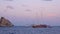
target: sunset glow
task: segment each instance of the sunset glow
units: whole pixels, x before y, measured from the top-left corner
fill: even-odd
[[[27,25],[35,24],[39,24],[41,19],[42,18],[44,22],[44,24],[54,25],[60,25],[60,20],[59,22],[60,19],[60,1],[59,3],[60,0],[55,0],[48,2],[50,1],[46,1],[36,0],[16,0],[10,1],[0,0],[0,18],[2,16],[10,20],[13,24],[17,25],[25,25],[29,24]],[[37,20],[39,20],[39,23],[37,23]],[[58,21],[58,22],[56,21],[57,19]],[[41,13],[42,13],[42,14],[41,15]],[[52,19],[53,18],[55,19]],[[34,22],[34,23],[33,24],[33,22]],[[16,24],[16,23],[17,23],[18,24]],[[42,22],[42,24],[43,24],[43,23]],[[57,24],[56,23],[57,22]],[[55,24],[54,24],[54,23],[55,23]]]

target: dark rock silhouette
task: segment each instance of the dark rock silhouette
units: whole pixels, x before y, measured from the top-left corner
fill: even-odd
[[[0,22],[0,26],[14,26],[9,20],[3,17],[1,17]]]

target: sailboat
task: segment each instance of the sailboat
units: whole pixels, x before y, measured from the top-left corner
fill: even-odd
[[[37,25],[35,24],[31,26],[34,28],[51,28],[51,26],[44,24],[40,24]],[[40,23],[44,23],[43,20],[43,11],[41,11],[41,22]],[[37,24],[38,22],[39,24],[39,21],[37,18]],[[35,16],[37,17],[38,13],[36,12],[37,15]],[[42,8],[42,7],[41,6],[41,8]]]

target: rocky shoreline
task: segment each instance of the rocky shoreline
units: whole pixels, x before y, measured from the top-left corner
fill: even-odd
[[[9,27],[14,26],[9,20],[3,17],[1,17],[0,20],[0,27]]]

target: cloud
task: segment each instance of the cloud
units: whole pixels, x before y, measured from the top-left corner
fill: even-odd
[[[3,0],[6,1],[14,1],[12,0]]]
[[[49,17],[58,16],[56,14],[50,14],[46,15]]]
[[[53,1],[51,0],[42,0],[45,1]]]
[[[13,9],[13,7],[11,6],[7,6],[7,10],[8,8]]]

